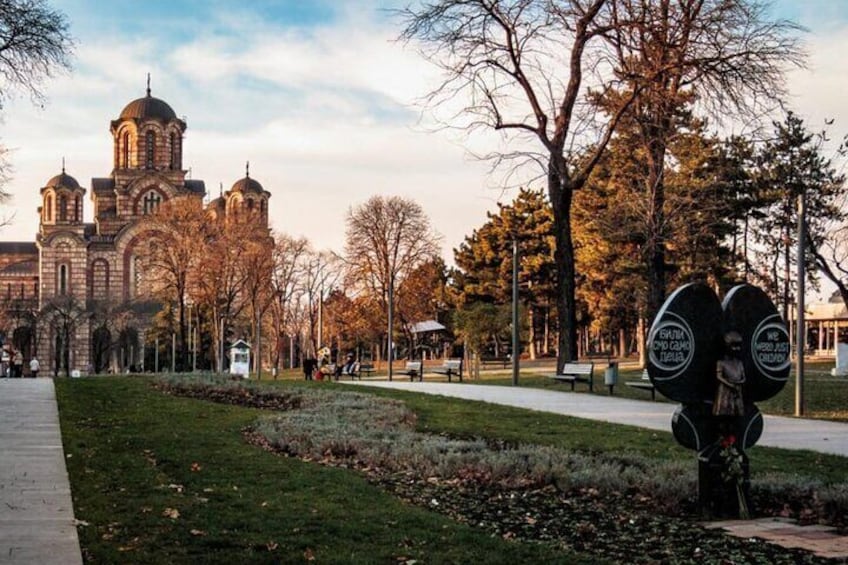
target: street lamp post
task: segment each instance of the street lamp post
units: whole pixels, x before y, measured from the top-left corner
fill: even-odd
[[[388,376],[388,380],[392,382],[393,376],[393,306],[394,308],[393,299],[393,291],[394,281],[393,277],[390,277],[388,291],[388,309],[387,316],[388,320],[387,337]]]
[[[187,301],[188,317],[188,329],[189,349],[192,350],[193,348],[193,338],[192,317],[192,313],[191,309],[192,305],[191,301]],[[194,369],[192,367],[192,372]]]
[[[806,216],[804,192],[798,196],[798,237],[797,260],[797,275],[798,297],[796,324],[796,349],[796,379],[795,402],[795,416],[799,417],[804,415],[804,351],[806,343],[805,320],[805,273],[806,231],[805,226]]]
[[[518,242],[515,238],[513,242],[512,305],[512,384],[518,386],[519,368],[519,349],[520,345],[519,330],[519,312],[518,306],[519,288],[518,273],[519,257]]]

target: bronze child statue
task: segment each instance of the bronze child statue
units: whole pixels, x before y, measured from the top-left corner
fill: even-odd
[[[725,347],[724,357],[717,362],[716,375],[718,382],[712,413],[716,416],[741,417],[745,412],[745,408],[742,393],[742,387],[745,382],[745,376],[744,365],[741,357],[742,343],[742,337],[737,331],[731,331],[726,333],[724,337]]]

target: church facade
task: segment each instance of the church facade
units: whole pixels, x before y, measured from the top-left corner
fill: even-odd
[[[189,178],[183,164],[185,123],[165,101],[152,96],[148,86],[146,95],[127,104],[109,127],[113,140],[113,170],[108,177],[91,179],[89,191],[64,169],[40,188],[39,229],[34,242],[0,242],[0,300],[4,301],[0,323],[5,350],[21,350],[26,362],[35,355],[40,361],[43,374],[60,374],[75,370],[83,372],[104,370],[103,338],[91,314],[98,304],[129,304],[140,297],[141,263],[137,252],[145,237],[146,219],[168,200],[185,196],[203,201],[207,192],[204,181]],[[226,221],[227,216],[250,210],[267,226],[269,192],[247,174],[206,206],[212,221]],[[111,369],[143,365],[143,327],[123,334],[119,359],[112,352]],[[83,222],[83,201],[88,191],[93,209],[93,223]],[[112,350],[117,336],[105,336]]]

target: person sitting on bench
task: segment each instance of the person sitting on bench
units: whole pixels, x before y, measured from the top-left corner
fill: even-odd
[[[341,373],[345,375],[351,376],[355,374],[356,363],[355,358],[353,353],[347,353],[345,364],[342,366]]]

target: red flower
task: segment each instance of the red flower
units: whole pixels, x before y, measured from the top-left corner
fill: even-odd
[[[721,445],[723,448],[727,448],[735,444],[736,440],[735,436],[731,434],[731,435],[726,436],[722,437],[721,441]]]

